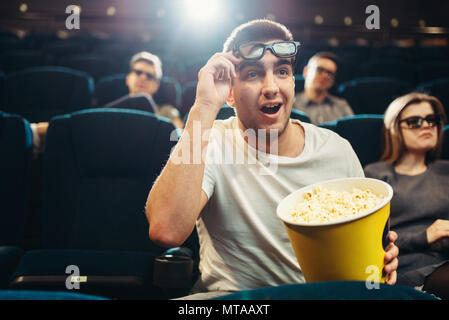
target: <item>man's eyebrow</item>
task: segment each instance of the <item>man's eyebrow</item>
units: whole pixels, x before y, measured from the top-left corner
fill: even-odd
[[[238,66],[238,71],[240,71],[245,68],[248,67],[262,67],[262,64],[258,61],[242,61]]]
[[[239,64],[237,68],[238,68],[238,71],[240,71],[247,67],[263,67],[263,66],[258,60],[256,61],[244,61]],[[278,67],[282,65],[291,65],[291,61],[288,59],[280,59],[276,61],[275,66],[276,67]]]
[[[281,65],[287,64],[288,65],[292,65],[292,64],[291,60],[287,59],[279,59],[275,64],[276,68],[277,67]]]

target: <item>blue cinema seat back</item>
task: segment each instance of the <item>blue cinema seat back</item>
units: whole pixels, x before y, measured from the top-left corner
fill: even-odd
[[[44,160],[42,211],[43,221],[43,243],[45,248],[63,249],[132,250],[158,250],[148,237],[148,225],[144,211],[145,202],[152,184],[167,160],[176,141],[170,141],[170,136],[175,129],[172,124],[146,112],[107,108],[85,110],[55,118],[51,121],[47,136]]]
[[[418,66],[417,71],[418,79],[420,83],[431,81],[436,79],[449,77],[449,60],[433,60],[431,61],[427,61],[422,63]]]
[[[368,77],[364,78],[359,78],[341,84],[338,89],[339,95],[346,99],[353,110],[355,114],[383,114],[390,103],[396,98],[411,91],[411,84],[403,81],[389,78],[379,77]]]
[[[178,135],[172,123],[147,112],[126,109],[99,108],[82,110],[74,113],[53,118],[48,129],[43,159],[42,226],[43,249],[29,251],[22,258],[12,280],[12,288],[45,290],[51,284],[64,291],[65,269],[68,265],[76,265],[97,289],[88,292],[101,295],[124,294],[126,288],[144,294],[150,294],[153,260],[166,250],[151,241],[148,234],[149,227],[145,214],[145,206],[148,192],[167,161],[172,148],[178,142],[172,137]],[[196,230],[185,244],[197,253]],[[46,283],[33,279],[43,276],[52,276]],[[96,283],[95,277],[109,277]],[[116,277],[128,277],[122,281]],[[87,291],[92,288],[87,284]]]
[[[3,105],[3,99],[4,89],[5,75],[1,70],[0,73],[0,109]]]
[[[48,65],[50,59],[46,56],[43,52],[35,50],[18,50],[16,51],[8,51],[0,54],[0,70],[2,70],[7,74],[18,71],[33,67]]]
[[[424,92],[433,96],[436,96],[442,103],[445,109],[446,115],[449,115],[449,77],[445,77],[447,78],[442,78],[427,82],[421,84],[417,87],[417,91]]]
[[[303,91],[304,89],[305,80],[303,75],[301,74],[296,74],[294,75],[295,85],[295,93],[299,93]]]
[[[28,122],[20,116],[6,113],[0,111],[0,148],[1,152],[0,161],[1,174],[0,185],[0,202],[1,206],[0,213],[0,245],[18,245],[22,237],[25,213],[28,199],[30,180],[30,169],[32,145],[32,133]]]
[[[292,109],[291,111],[290,118],[295,119],[297,119],[304,122],[310,123],[310,117],[305,113],[301,111],[296,109]]]
[[[226,104],[219,110],[219,111],[216,118],[218,120],[224,120],[236,115],[235,109],[232,107]]]
[[[336,121],[335,132],[350,142],[360,161],[363,167],[370,163],[375,162],[380,160],[382,144],[383,115],[370,115],[357,115],[343,118]]]
[[[327,282],[316,282],[300,284],[293,284],[270,287],[266,287],[258,289],[246,290],[215,298],[212,300],[439,300],[433,295],[408,287],[395,285],[381,284],[377,287],[369,288],[365,282],[357,281],[329,281]]]
[[[36,122],[49,121],[53,116],[72,112],[83,108],[90,107],[93,98],[94,84],[92,78],[86,73],[62,67],[38,67],[28,69],[8,75],[5,82],[4,95],[4,100],[3,102],[5,111],[19,114],[31,122]]]
[[[154,113],[158,110],[156,104],[151,96],[147,94],[143,93],[133,95],[126,95],[122,97],[107,104],[105,107],[110,108],[118,108],[138,110]]]
[[[165,104],[169,104],[179,109],[181,106],[182,93],[182,89],[181,85],[178,80],[169,76],[163,76],[160,82],[160,85],[158,90],[153,97],[159,107]]]
[[[415,83],[415,69],[414,64],[404,61],[400,59],[384,59],[380,60],[374,60],[363,62],[360,66],[359,77],[386,77],[405,81]]]
[[[444,133],[442,150],[441,157],[442,159],[449,160],[449,125],[446,125],[444,129]]]
[[[198,82],[197,80],[193,80],[185,83],[182,86],[182,95],[180,112],[182,117],[184,118],[188,113],[193,105],[195,101],[196,95],[196,90]]]
[[[69,55],[62,58],[59,64],[62,66],[70,68],[76,70],[85,72],[91,76],[95,81],[103,77],[111,75],[115,73],[115,64],[113,59],[109,57],[104,55],[94,54],[76,54],[74,55]]]
[[[109,103],[128,94],[129,92],[128,88],[126,85],[126,78],[127,74],[121,73],[104,77],[98,80],[95,86],[95,105],[97,106],[104,107]]]
[[[0,183],[0,281],[0,288],[6,288],[10,277],[14,271],[24,250],[20,248],[24,230],[25,220],[28,200],[30,181],[30,172],[32,141],[32,134],[28,122],[21,117],[17,115],[8,114],[0,111],[0,148],[1,152],[0,161],[1,174]]]
[[[72,292],[56,291],[47,291],[25,290],[0,290],[0,300],[46,300],[44,301],[53,300],[103,300],[109,300],[103,297]]]

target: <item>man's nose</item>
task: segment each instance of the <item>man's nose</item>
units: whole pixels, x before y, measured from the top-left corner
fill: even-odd
[[[269,72],[266,73],[263,84],[262,93],[265,96],[269,98],[270,97],[276,96],[279,92],[279,87],[277,83],[273,73]]]

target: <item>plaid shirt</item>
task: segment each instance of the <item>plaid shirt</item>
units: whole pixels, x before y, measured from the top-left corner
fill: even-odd
[[[300,110],[307,114],[310,118],[312,123],[315,124],[326,122],[334,121],[343,117],[349,116],[355,114],[345,99],[340,98],[332,95],[328,93],[325,98],[321,103],[316,103],[310,100],[303,90],[303,92],[296,94],[294,103],[293,108]]]

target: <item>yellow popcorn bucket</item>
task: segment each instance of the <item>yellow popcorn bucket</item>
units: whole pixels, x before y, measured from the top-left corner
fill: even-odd
[[[285,226],[302,272],[307,282],[334,281],[363,281],[373,283],[378,282],[383,283],[386,279],[383,271],[385,251],[389,243],[387,236],[389,229],[390,202],[393,195],[393,191],[390,185],[380,180],[367,178],[346,178],[322,182],[302,188],[290,194],[281,201],[277,208],[277,215],[283,222]],[[297,222],[290,214],[291,210],[301,202],[306,192],[311,192],[318,186],[334,191],[351,191],[354,187],[364,190],[369,189],[376,194],[385,198],[376,208],[360,215],[332,222],[318,223],[309,223]]]

